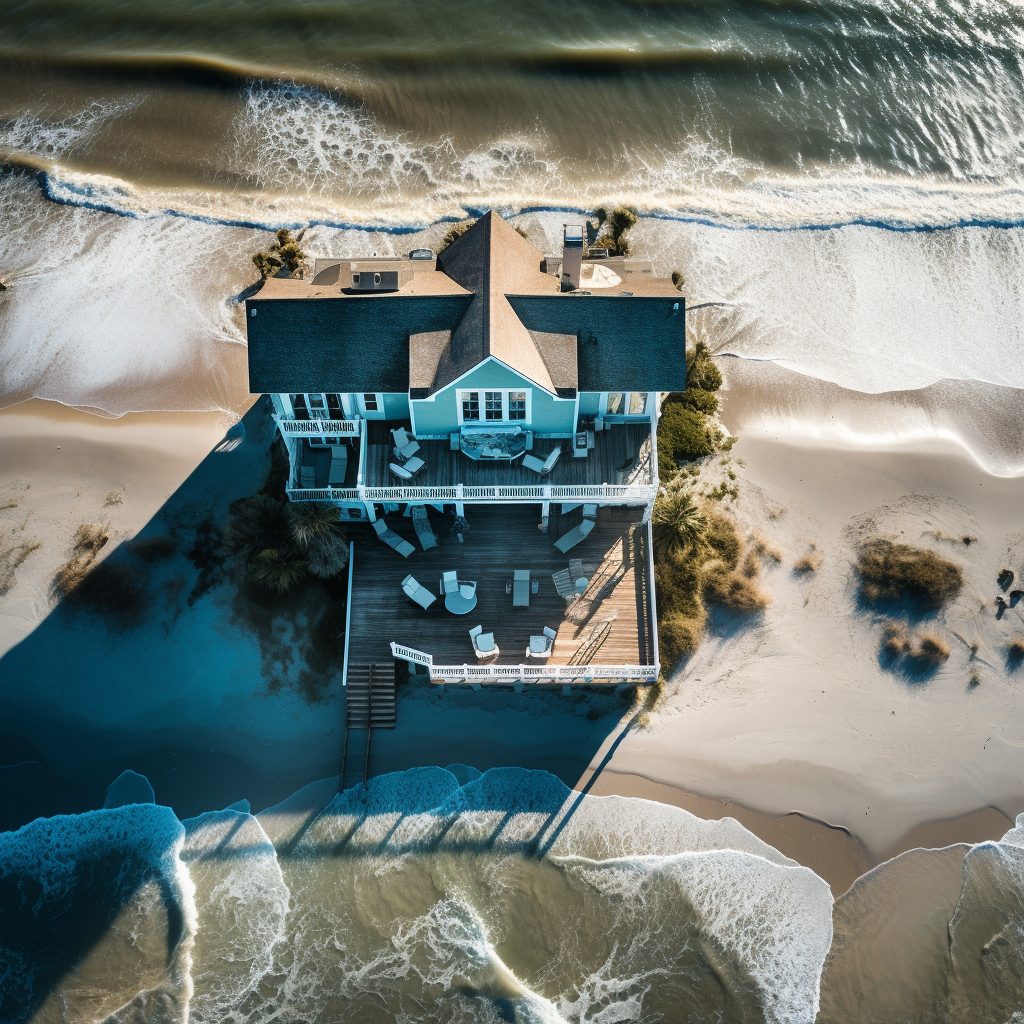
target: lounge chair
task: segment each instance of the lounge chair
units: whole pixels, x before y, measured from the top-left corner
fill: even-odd
[[[570,571],[566,569],[552,574],[552,577],[557,593],[564,598],[569,599],[575,599],[576,594],[574,582],[571,578]]]
[[[425,506],[417,505],[411,507],[410,514],[416,534],[421,546],[424,551],[437,546],[437,540],[429,520],[428,514]]]
[[[457,592],[459,588],[456,570],[444,573],[440,582],[440,594],[445,595]]]
[[[495,643],[493,633],[482,633],[482,625],[477,625],[469,631],[474,650],[478,659],[486,658],[499,655],[500,651]]]
[[[527,658],[540,658],[547,659],[551,655],[554,641],[557,635],[555,631],[549,627],[543,627],[543,636],[531,636],[529,645],[525,652]]]
[[[547,457],[543,462],[539,459],[532,455],[524,455],[522,465],[540,475],[548,475],[561,454],[561,448],[555,448]]]
[[[595,521],[588,519],[584,519],[579,526],[565,534],[554,543],[555,547],[562,552],[565,553],[583,540],[592,532],[595,527]]]
[[[514,570],[513,581],[513,607],[529,607],[530,585],[530,570]]]
[[[436,600],[436,597],[426,588],[419,584],[412,575],[407,575],[402,582],[402,589],[409,598],[418,604],[425,610],[431,606]]]
[[[396,533],[388,528],[386,524],[382,519],[378,519],[373,523],[373,527],[378,537],[386,544],[402,556],[406,558],[415,551],[415,546],[403,539]]]
[[[393,438],[395,453],[401,459],[409,459],[421,449],[415,439],[409,437],[403,426],[391,430]]]
[[[410,479],[425,466],[424,460],[418,457],[413,457],[403,466],[393,463],[389,463],[389,468],[394,474],[402,479]]]

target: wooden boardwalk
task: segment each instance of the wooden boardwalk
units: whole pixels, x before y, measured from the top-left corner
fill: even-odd
[[[452,486],[462,483],[469,486],[517,486],[547,483],[554,485],[577,485],[650,483],[650,473],[647,461],[651,433],[649,424],[615,424],[595,435],[595,447],[586,458],[573,458],[568,440],[537,438],[531,453],[542,460],[556,447],[564,446],[562,454],[550,473],[543,477],[522,466],[522,457],[512,460],[478,461],[471,459],[460,450],[452,451],[447,440],[422,440],[418,454],[427,464],[411,481],[400,481],[388,468],[394,459],[390,429],[399,423],[392,421],[368,421],[367,452],[364,484],[368,487],[387,487],[405,484],[409,486]]]
[[[466,506],[470,529],[463,544],[443,531],[445,519],[431,507],[429,513],[440,543],[428,552],[420,551],[410,519],[394,512],[386,517],[387,524],[418,548],[407,560],[400,557],[365,527],[350,529],[355,545],[349,661],[358,665],[389,661],[391,640],[431,654],[437,665],[476,664],[468,629],[478,624],[493,632],[500,651],[496,664],[544,663],[524,657],[530,636],[549,626],[558,632],[550,665],[582,663],[653,665],[655,661],[650,620],[651,598],[647,576],[646,532],[640,508],[614,507],[600,508],[596,529],[566,556],[553,547],[553,541],[580,522],[580,508],[561,516],[553,505],[548,534],[539,532],[540,505]],[[400,582],[409,573],[436,595],[445,570],[457,570],[460,579],[478,583],[476,608],[466,616],[448,613],[441,597],[426,611],[405,597]],[[579,601],[568,607],[556,591],[551,574],[568,568],[569,556],[581,559],[593,572],[590,585]],[[529,569],[540,585],[528,608],[512,608],[512,598],[505,588],[515,569]]]

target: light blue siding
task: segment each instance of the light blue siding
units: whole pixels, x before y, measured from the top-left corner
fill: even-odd
[[[415,400],[410,403],[413,409],[415,431],[418,435],[445,434],[460,429],[459,418],[458,393],[463,390],[527,390],[531,392],[531,400],[528,405],[529,419],[523,424],[538,433],[568,434],[573,431],[575,423],[575,399],[557,399],[515,372],[492,359],[484,362],[455,384],[441,390],[430,400]]]
[[[581,416],[595,416],[599,414],[600,400],[600,393],[580,393],[580,401],[579,412]]]
[[[402,420],[409,418],[409,400],[407,394],[402,393],[400,394],[383,394],[385,418],[389,420],[397,419]]]

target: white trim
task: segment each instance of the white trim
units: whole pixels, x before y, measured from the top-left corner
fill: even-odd
[[[614,684],[633,681],[656,681],[660,673],[660,663],[651,666],[590,664],[584,665],[474,665],[430,665],[429,670],[431,680],[447,684],[466,684],[531,682],[536,684],[553,683],[582,685],[601,682]]]
[[[357,393],[353,393],[356,400],[357,408],[359,415],[366,419],[381,420],[385,419],[384,397],[384,393]],[[364,395],[374,394],[377,410],[367,410],[365,406]]]
[[[599,392],[599,405],[597,416],[615,423],[628,421],[632,420],[638,422],[651,419],[651,408],[656,404],[657,392],[627,391],[613,393],[623,395],[625,412],[619,413],[611,413],[607,412],[609,395],[614,392]],[[632,397],[635,393],[646,395],[644,411],[639,413],[633,413],[629,412]]]
[[[466,388],[456,390],[455,395],[458,426],[502,426],[507,425],[528,427],[532,420],[532,388]],[[521,419],[508,419],[510,397],[512,393],[525,393],[525,417]],[[465,420],[463,414],[463,394],[474,394],[478,395],[479,418],[475,419]],[[486,398],[488,394],[501,394],[502,415],[500,419],[486,418]]]
[[[342,682],[343,688],[347,688],[347,675],[349,660],[349,646],[352,596],[353,592],[354,552],[354,541],[350,541],[349,550],[348,583],[346,602],[346,613],[345,636],[343,663],[343,675]]]

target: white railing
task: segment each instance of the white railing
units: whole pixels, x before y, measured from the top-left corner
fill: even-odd
[[[468,665],[448,666],[431,665],[429,671],[432,680],[451,684],[470,683],[524,682],[529,683],[574,683],[654,681],[658,678],[660,666],[616,665],[589,664],[585,665]]]
[[[289,500],[297,502],[310,501],[361,501],[360,493],[358,488],[345,488],[328,486],[324,488],[287,488],[286,493]]]
[[[429,501],[498,503],[519,502],[525,500],[545,501],[550,500],[559,501],[592,499],[628,503],[647,503],[656,496],[657,488],[654,484],[598,485],[532,485],[510,486],[472,486],[459,484],[446,486],[418,486],[364,487],[360,489],[362,500],[368,502],[388,502]]]
[[[406,646],[391,642],[392,657],[424,665],[429,667],[433,665],[433,660],[432,656],[421,651]]]
[[[277,418],[277,422],[282,434],[287,437],[322,436],[354,436],[361,434],[360,425],[362,420],[345,420],[323,419],[299,420]]]

